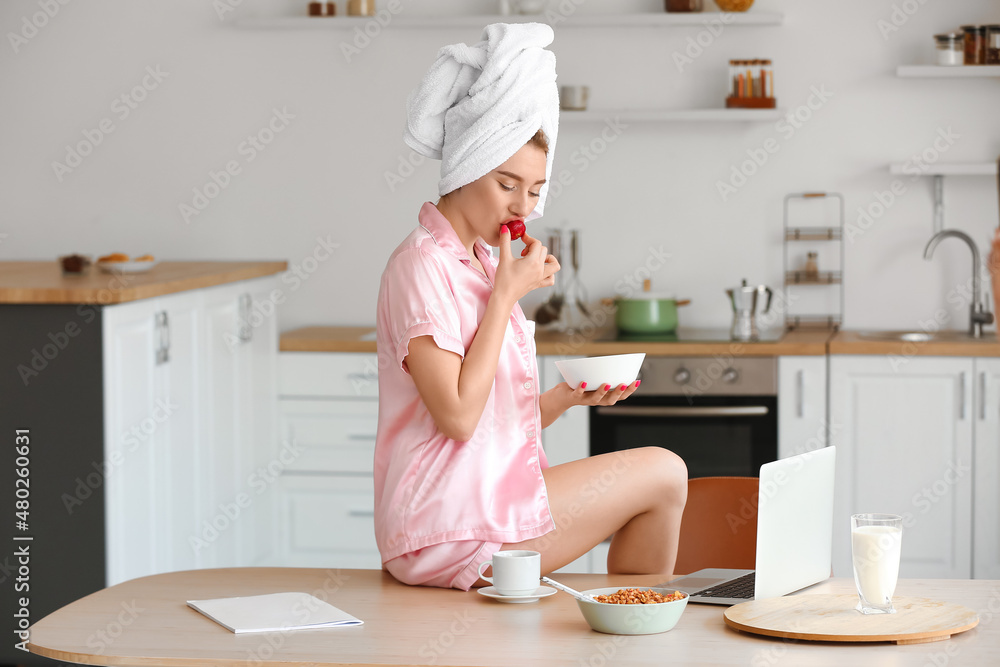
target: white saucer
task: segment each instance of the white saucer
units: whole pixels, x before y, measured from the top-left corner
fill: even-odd
[[[521,595],[505,595],[499,594],[493,586],[478,589],[479,594],[507,603],[528,603],[537,602],[540,598],[549,596],[557,593],[556,589],[546,586],[541,586],[536,589],[531,594]]]

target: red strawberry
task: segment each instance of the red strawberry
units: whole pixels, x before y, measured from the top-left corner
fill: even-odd
[[[516,240],[522,237],[526,232],[526,227],[523,221],[519,220],[514,220],[513,222],[506,223],[511,235],[511,241]]]

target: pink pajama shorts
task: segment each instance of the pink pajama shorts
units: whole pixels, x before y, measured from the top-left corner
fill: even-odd
[[[446,588],[453,588],[468,591],[479,578],[478,570],[482,562],[491,561],[493,554],[501,549],[502,543],[474,541],[455,541],[435,544],[389,560],[384,563],[384,567],[391,575],[402,583]]]

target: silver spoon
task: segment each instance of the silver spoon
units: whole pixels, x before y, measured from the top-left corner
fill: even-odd
[[[539,579],[544,583],[548,584],[570,595],[579,600],[586,602],[597,602],[591,595],[585,594],[578,591],[565,585],[555,581],[545,576],[543,576]]]

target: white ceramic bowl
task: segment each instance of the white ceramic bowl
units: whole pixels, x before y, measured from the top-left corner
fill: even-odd
[[[654,604],[619,604],[577,601],[585,619],[592,629],[602,633],[629,635],[653,634],[669,631],[677,624],[686,606],[689,596],[685,595],[681,600]],[[665,595],[673,593],[675,589],[643,586],[622,586],[607,588],[591,589],[582,592],[593,596],[613,594],[622,588],[637,588],[655,591]]]
[[[587,383],[586,391],[592,391],[605,384],[610,384],[612,387],[631,384],[637,377],[646,353],[625,354],[556,361],[555,364],[565,380],[574,390],[582,381]]]

